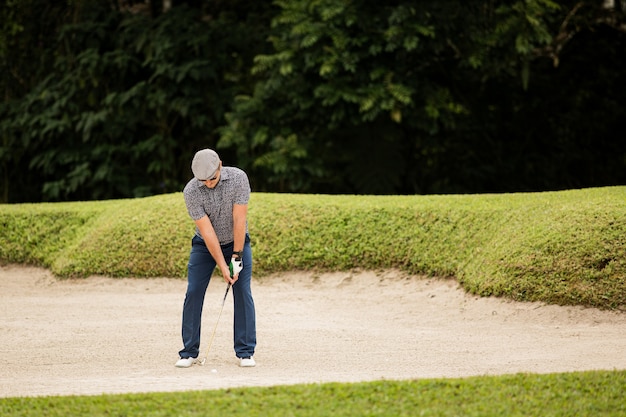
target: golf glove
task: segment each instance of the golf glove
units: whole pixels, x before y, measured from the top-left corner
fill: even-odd
[[[230,261],[229,268],[231,277],[233,277],[238,274],[240,273],[243,268],[243,262],[241,258],[239,257],[233,257],[235,258],[231,258],[231,263]]]

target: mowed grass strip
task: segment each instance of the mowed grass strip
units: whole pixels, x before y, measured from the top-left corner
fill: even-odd
[[[474,377],[461,379],[436,379],[409,381],[383,381],[349,384],[317,384],[171,393],[61,397],[11,398],[0,399],[0,415],[7,417],[134,416],[152,417],[237,416],[395,416],[573,416],[626,416],[626,403],[623,396],[626,391],[626,371],[594,371],[543,375],[525,374]]]

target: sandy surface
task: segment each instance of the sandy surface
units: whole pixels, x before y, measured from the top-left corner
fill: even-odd
[[[540,373],[606,369],[626,369],[626,314],[574,307],[549,306],[539,303],[520,303],[494,298],[480,298],[465,294],[454,280],[427,279],[406,276],[397,272],[350,272],[316,275],[308,273],[284,274],[253,281],[253,294],[256,302],[258,343],[255,368],[239,368],[232,349],[232,298],[229,294],[206,365],[182,369],[173,367],[180,347],[180,322],[186,282],[180,279],[115,279],[94,277],[83,280],[57,280],[46,270],[32,267],[0,266],[0,397],[170,391],[308,383],[471,376],[525,372]],[[214,329],[225,287],[224,281],[214,279],[208,290],[203,321],[203,352]]]

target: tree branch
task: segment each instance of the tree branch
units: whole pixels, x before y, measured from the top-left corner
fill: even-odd
[[[554,67],[559,66],[560,53],[573,37],[586,27],[601,25],[606,25],[616,30],[626,33],[626,24],[623,13],[621,12],[622,6],[618,3],[617,5],[612,1],[605,2],[601,7],[600,11],[589,19],[587,24],[583,26],[579,23],[575,24],[571,24],[573,19],[581,8],[585,6],[586,2],[580,1],[570,10],[561,24],[558,32],[549,45],[534,50],[534,57],[549,57],[553,62]]]

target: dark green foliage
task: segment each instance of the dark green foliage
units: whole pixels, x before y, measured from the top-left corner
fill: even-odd
[[[190,176],[189,161],[198,147],[217,147],[227,165],[238,165],[249,173],[256,191],[379,194],[469,193],[550,190],[623,184],[626,180],[626,141],[619,140],[626,99],[626,83],[621,82],[622,57],[626,42],[624,2],[527,0],[499,3],[480,1],[412,1],[373,2],[365,0],[222,1],[202,0],[166,2],[85,0],[9,0],[0,5],[0,202],[112,199],[144,196],[179,191]]]
[[[499,6],[484,2],[415,2],[321,1],[278,1],[281,11],[273,22],[273,54],[257,56],[253,70],[264,77],[251,95],[239,98],[219,144],[236,147],[242,162],[256,176],[267,179],[266,190],[382,194],[480,192],[570,188],[624,182],[625,144],[614,140],[613,128],[620,119],[615,112],[624,110],[624,83],[617,82],[625,38],[617,26],[605,25],[608,11],[591,2],[558,4],[548,0],[521,1]],[[587,37],[594,39],[595,52],[575,53],[571,48],[584,47]],[[612,89],[608,98],[596,97],[596,90]],[[623,21],[623,13],[616,8],[610,18]],[[587,72],[606,71],[604,78]],[[596,98],[604,104],[598,110]]]
[[[53,45],[44,51],[49,61],[44,74],[22,95],[6,101],[0,108],[3,119],[0,131],[6,141],[0,152],[6,189],[4,201],[12,201],[41,193],[43,200],[107,199],[121,197],[138,197],[180,190],[190,176],[189,162],[196,149],[215,145],[217,139],[213,132],[223,121],[223,115],[236,92],[247,85],[248,69],[254,53],[263,49],[249,34],[263,34],[263,12],[269,6],[262,4],[243,13],[237,9],[238,2],[226,6],[219,3],[202,10],[181,5],[153,17],[145,13],[134,14],[110,9],[105,2],[85,2],[75,6],[76,19],[58,25]],[[8,181],[8,177],[27,177],[24,189],[16,189]]]

